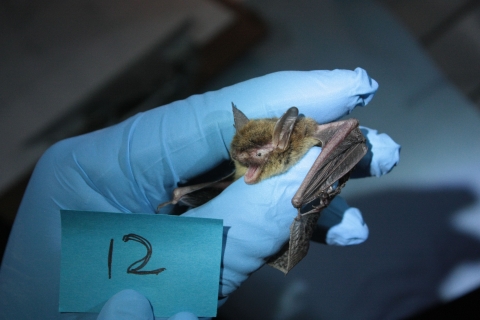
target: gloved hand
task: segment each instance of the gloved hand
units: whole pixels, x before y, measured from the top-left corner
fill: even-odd
[[[0,318],[59,318],[58,307],[60,260],[60,209],[120,212],[154,212],[157,205],[170,199],[173,190],[177,185],[213,167],[229,157],[228,148],[234,132],[231,108],[232,101],[250,118],[279,116],[289,107],[295,105],[304,114],[322,123],[335,120],[370,101],[377,88],[376,82],[368,77],[364,70],[350,71],[278,72],[216,91],[194,96],[135,116],[117,125],[85,135],[61,141],[50,148],[38,162],[26,191],[13,228],[0,272]],[[253,272],[263,265],[267,256],[272,254],[288,239],[289,227],[296,213],[290,201],[320,149],[314,147],[299,164],[287,173],[248,187],[241,178],[210,203],[185,213],[190,216],[222,218],[227,229],[219,293],[220,298],[228,296]],[[326,230],[323,240],[330,244],[346,244],[362,242],[369,234],[358,209],[351,208],[339,197],[322,213],[321,230]],[[399,147],[387,136],[368,131],[367,138],[372,147],[365,161],[361,161],[357,176],[378,175],[388,172],[398,160]]]
[[[153,311],[149,301],[146,297],[134,290],[128,289],[126,290],[122,290],[107,301],[99,314],[97,320],[153,320],[154,318]],[[198,320],[198,317],[189,312],[181,312],[167,319],[170,320]]]

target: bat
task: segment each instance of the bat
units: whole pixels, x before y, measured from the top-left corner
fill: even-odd
[[[249,119],[232,103],[232,107],[236,132],[231,143],[230,154],[234,164],[233,170],[224,176],[218,177],[210,181],[177,188],[173,191],[173,199],[158,206],[157,210],[166,205],[179,203],[192,207],[198,206],[213,198],[234,181],[242,177],[247,184],[254,184],[268,178],[285,172],[294,165],[314,146],[321,146],[322,150],[304,179],[292,200],[292,204],[297,210],[297,215],[290,227],[290,239],[277,254],[269,258],[268,264],[286,274],[306,256],[312,236],[321,212],[341,190],[346,183],[353,168],[367,152],[366,141],[358,126],[358,120],[350,119],[323,124],[318,124],[314,119],[300,116],[298,108],[290,107],[281,118]]]

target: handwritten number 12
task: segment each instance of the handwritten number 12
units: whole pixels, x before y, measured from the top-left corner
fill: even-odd
[[[122,239],[124,242],[128,242],[130,240],[135,241],[144,245],[147,250],[146,255],[142,258],[132,263],[127,269],[127,273],[131,274],[142,275],[155,274],[157,275],[162,272],[166,270],[166,268],[160,268],[153,270],[141,270],[146,266],[150,259],[152,254],[152,246],[150,242],[146,239],[136,234],[130,233],[131,234],[124,235]],[[108,276],[111,280],[111,271],[113,255],[113,246],[115,240],[111,239],[109,248],[108,257]]]

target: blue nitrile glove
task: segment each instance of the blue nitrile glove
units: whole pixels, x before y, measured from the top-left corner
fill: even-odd
[[[88,134],[62,141],[51,147],[38,162],[26,191],[13,227],[0,272],[0,318],[29,318],[52,319],[59,318],[58,308],[60,261],[60,209],[120,212],[154,212],[158,204],[169,200],[178,182],[184,182],[229,158],[228,148],[234,133],[231,106],[232,100],[249,118],[280,116],[289,107],[295,105],[304,115],[315,118],[320,123],[335,120],[370,101],[378,85],[361,69],[351,71],[280,72],[247,81],[216,91],[194,96],[135,116],[117,125]],[[275,252],[288,238],[288,228],[296,212],[290,201],[319,151],[314,147],[300,163],[287,173],[252,186],[245,184],[241,178],[210,203],[187,213],[192,216],[222,218],[227,229],[219,293],[221,299],[232,292],[254,271],[263,265],[267,256]],[[320,229],[326,230],[326,242],[332,244],[345,244],[362,242],[369,233],[358,210],[349,207],[339,198],[321,216],[331,217]],[[389,138],[371,131],[367,136],[372,147],[372,151],[357,171],[358,176],[386,173],[398,160],[399,146]]]
[[[154,318],[152,307],[146,297],[134,290],[127,289],[129,290],[123,290],[116,294],[106,302],[99,315],[98,316],[97,320],[153,320]],[[198,317],[189,312],[181,312],[167,319],[170,320],[198,320]]]

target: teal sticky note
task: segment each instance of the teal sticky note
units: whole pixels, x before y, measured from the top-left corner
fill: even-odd
[[[107,300],[123,289],[133,289],[145,295],[151,303],[156,317],[168,317],[182,311],[189,311],[200,317],[211,317],[216,315],[222,246],[223,220],[148,214],[132,214],[74,211],[61,210],[62,234],[61,273],[59,312],[99,312]]]

